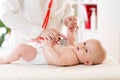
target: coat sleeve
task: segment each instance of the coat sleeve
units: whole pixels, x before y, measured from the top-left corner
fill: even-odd
[[[74,10],[72,6],[71,2],[67,2],[65,6],[65,13],[64,11],[63,21],[66,17],[70,16],[73,16],[74,14]]]
[[[29,34],[33,37],[38,36],[40,34],[41,30],[39,26],[34,24],[34,23],[29,22],[27,19],[20,15],[21,7],[22,9],[22,3],[21,5],[20,0],[1,0],[0,5],[0,18],[6,26],[12,29],[13,30],[18,30],[23,33],[26,33],[31,32]]]

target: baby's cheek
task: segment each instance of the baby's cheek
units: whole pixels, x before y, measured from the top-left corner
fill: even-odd
[[[85,53],[84,50],[79,50],[79,54],[83,55]]]

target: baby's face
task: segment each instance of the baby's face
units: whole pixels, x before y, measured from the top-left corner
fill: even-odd
[[[91,56],[96,54],[92,54],[94,53],[93,52],[95,53],[96,51],[96,42],[95,44],[94,40],[90,40],[83,42],[79,43],[75,46],[74,50],[77,55],[79,60],[81,61],[79,62],[90,65],[93,64],[92,59],[91,61]],[[88,64],[88,63],[89,63],[90,64]]]

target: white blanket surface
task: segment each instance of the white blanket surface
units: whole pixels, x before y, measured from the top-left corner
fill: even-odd
[[[49,65],[27,65],[19,63],[5,64],[0,65],[0,80],[120,80],[120,69],[118,63],[116,63],[116,62],[113,58],[109,57],[103,62],[105,63],[98,65],[87,66],[85,65],[79,65],[67,67],[60,67]]]

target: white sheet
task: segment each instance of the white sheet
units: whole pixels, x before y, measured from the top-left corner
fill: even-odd
[[[105,62],[103,64],[90,66],[80,65],[68,67],[58,67],[50,65],[26,65],[18,63],[8,64],[0,65],[0,80],[120,80],[120,69],[118,64],[110,57],[108,58],[107,58]]]

